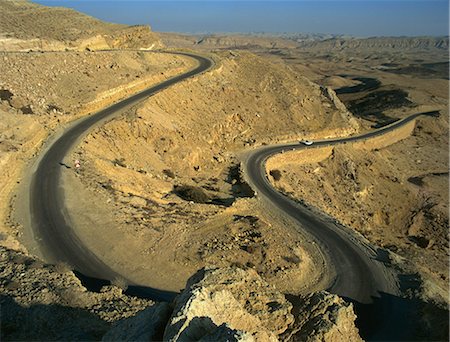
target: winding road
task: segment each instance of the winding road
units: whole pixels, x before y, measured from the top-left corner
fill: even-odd
[[[291,150],[302,150],[336,145],[365,140],[388,133],[414,120],[421,115],[432,116],[439,115],[436,111],[422,113],[417,113],[382,128],[361,135],[335,139],[316,141],[311,146],[295,143],[262,147],[248,154],[243,163],[244,173],[246,180],[257,193],[261,200],[278,209],[278,212],[293,219],[299,232],[306,235],[317,245],[327,258],[329,270],[323,272],[336,274],[327,290],[344,298],[354,303],[359,318],[364,321],[363,333],[365,338],[402,340],[409,336],[404,333],[409,329],[401,329],[401,322],[410,309],[399,297],[397,277],[390,268],[384,264],[385,260],[382,250],[377,250],[365,242],[349,229],[322,215],[318,215],[306,206],[293,201],[276,190],[270,183],[267,176],[265,165],[266,160],[276,154]]]
[[[73,125],[61,136],[53,142],[39,161],[35,172],[32,176],[29,192],[30,220],[35,239],[40,242],[40,248],[45,260],[52,262],[66,262],[82,275],[95,279],[111,280],[120,277],[126,280],[131,285],[136,285],[134,294],[144,295],[157,300],[170,300],[176,294],[159,290],[143,287],[128,281],[126,276],[118,274],[101,260],[82,243],[72,228],[64,204],[64,197],[61,188],[62,163],[65,157],[77,143],[95,126],[111,118],[152,95],[176,83],[204,72],[211,68],[213,63],[210,59],[193,54],[177,53],[193,58],[198,62],[198,66],[188,72],[172,78],[113,105],[95,114],[80,120]],[[359,243],[357,237],[331,220],[322,219],[307,208],[292,201],[275,190],[268,181],[264,165],[267,158],[286,149],[302,149],[333,145],[365,139],[384,134],[409,122],[424,113],[419,113],[372,132],[359,136],[329,140],[317,141],[311,146],[304,146],[299,143],[264,147],[250,153],[244,165],[244,171],[248,182],[258,192],[258,196],[264,199],[297,222],[298,229],[309,234],[329,258],[335,271],[336,277],[328,290],[358,303],[371,303],[373,298],[382,293],[393,293],[396,287],[383,264],[377,260],[377,252],[366,245]]]
[[[198,62],[198,66],[187,72],[169,79],[117,103],[88,117],[82,119],[73,125],[49,147],[39,162],[31,180],[29,196],[30,212],[30,220],[35,239],[39,242],[41,252],[46,260],[50,262],[64,262],[83,275],[85,280],[92,284],[99,280],[112,280],[116,278],[121,278],[131,285],[138,285],[128,280],[126,276],[118,274],[102,261],[83,244],[72,228],[64,204],[64,198],[61,188],[61,178],[64,158],[82,137],[86,135],[93,127],[118,114],[160,91],[176,83],[204,72],[211,68],[214,63],[209,59],[195,54],[175,53],[193,58]],[[149,288],[130,286],[130,292],[151,297],[160,300],[170,300],[176,294],[168,292]]]

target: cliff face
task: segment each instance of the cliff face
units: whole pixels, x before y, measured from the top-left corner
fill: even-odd
[[[5,0],[0,3],[0,50],[53,50],[76,49],[106,49],[117,48],[152,49],[163,47],[158,35],[152,32],[149,26],[135,26],[131,27],[119,24],[107,23],[67,8],[49,7],[34,4],[24,0]]]

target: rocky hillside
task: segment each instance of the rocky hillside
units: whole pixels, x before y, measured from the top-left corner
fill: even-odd
[[[296,298],[299,305],[297,309],[279,292],[262,280],[255,271],[234,267],[220,269],[216,268],[200,270],[189,280],[185,290],[175,298],[174,303],[158,303],[126,295],[118,285],[109,285],[102,287],[99,292],[89,292],[65,264],[47,265],[37,259],[0,247],[0,274],[1,340],[13,340],[130,341],[156,340],[175,341],[198,340],[207,341],[211,340],[248,341],[260,340],[269,341],[295,341],[306,337],[308,341],[340,341],[344,335],[346,341],[360,341],[352,306],[336,296],[323,292]]]
[[[2,244],[12,247],[17,245],[12,238],[12,225],[5,221],[10,211],[9,207],[13,189],[21,180],[21,173],[29,159],[38,151],[51,132],[60,129],[65,124],[90,112],[94,112],[122,98],[179,73],[189,68],[192,62],[182,57],[166,54],[129,51],[82,52],[70,51],[71,52],[21,53],[0,52],[0,150],[0,173],[5,176],[0,178],[0,231],[3,236]]]
[[[130,26],[107,23],[67,8],[48,7],[32,3],[25,0],[2,0],[0,4],[0,50],[15,50],[40,49],[47,50],[82,49],[139,48],[158,48],[162,46],[158,36],[147,26]]]

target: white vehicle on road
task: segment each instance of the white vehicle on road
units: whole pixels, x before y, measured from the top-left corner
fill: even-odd
[[[307,140],[301,140],[300,143],[304,145],[309,146],[313,144],[313,141]]]

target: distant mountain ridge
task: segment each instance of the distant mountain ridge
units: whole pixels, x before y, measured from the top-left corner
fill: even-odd
[[[316,40],[291,37],[290,39],[294,40],[300,45],[298,46],[304,48],[315,47],[320,47],[332,49],[352,49],[357,48],[372,49],[376,48],[403,49],[449,49],[449,36],[446,37],[380,37],[358,38],[347,38],[337,37],[321,40],[314,39]]]
[[[370,50],[372,49],[413,50],[418,49],[423,50],[425,49],[430,50],[434,49],[445,50],[449,49],[449,37],[380,37],[358,38],[349,36],[326,34],[308,34],[300,33],[296,34],[284,33],[280,34],[260,33],[243,34],[245,33],[203,34],[188,35],[172,33],[161,33],[161,37],[166,44],[171,45],[175,45],[188,47],[194,45],[200,46],[206,48],[247,48],[251,47],[272,48],[297,48],[333,50],[360,49]]]

